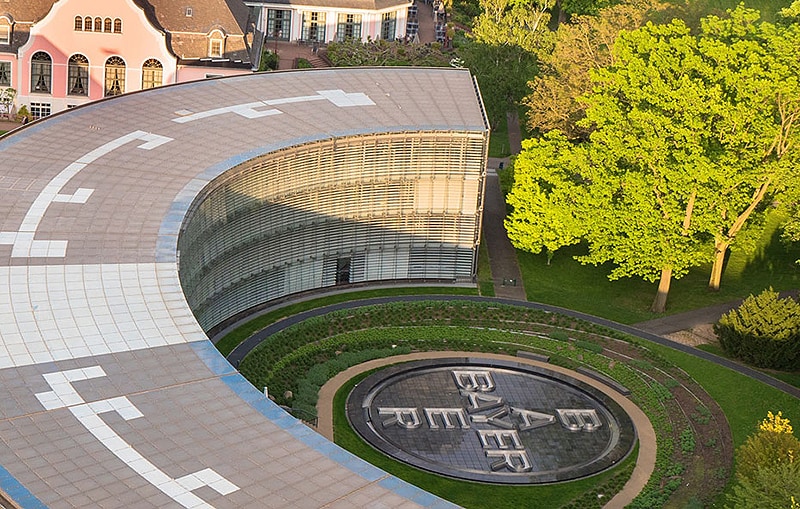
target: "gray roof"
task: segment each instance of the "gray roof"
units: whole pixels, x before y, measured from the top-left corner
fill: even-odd
[[[37,507],[36,500],[49,507],[191,507],[202,502],[214,507],[263,507],[266,499],[278,507],[330,506],[447,507],[447,503],[398,480],[333,446],[264,398],[217,353],[189,310],[178,281],[175,242],[184,212],[209,179],[246,160],[291,145],[350,134],[427,130],[467,130],[483,133],[487,130],[472,79],[467,70],[390,68],[375,69],[353,68],[259,74],[175,85],[100,101],[36,122],[0,139],[0,400],[0,488],[27,507]],[[278,114],[258,115],[265,110],[278,110]]]

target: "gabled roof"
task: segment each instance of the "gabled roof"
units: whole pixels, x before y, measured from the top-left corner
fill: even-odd
[[[208,35],[214,30],[220,30],[226,37],[223,59],[249,61],[249,52],[245,39],[249,22],[249,10],[242,0],[137,0],[155,26],[169,34],[168,41],[173,53],[182,59],[194,59],[207,57],[209,44]],[[191,15],[187,17],[187,8],[191,8]]]
[[[248,5],[260,5],[309,6],[331,8],[346,9],[369,10],[373,11],[412,4],[412,0],[247,0]]]
[[[249,23],[249,8],[240,0],[133,0],[144,12],[154,27],[168,34],[167,41],[173,53],[183,59],[195,59],[208,57],[208,34],[213,30],[218,29],[226,35],[225,51],[223,58],[234,60],[249,61],[249,53],[245,38]],[[28,40],[31,25],[41,21],[50,11],[56,0],[14,0],[7,2],[0,0],[0,16],[5,14],[12,18],[15,24],[10,52],[14,52]],[[186,7],[191,7],[192,15],[186,16]],[[107,2],[120,0],[103,0]],[[59,0],[66,3],[70,0]]]

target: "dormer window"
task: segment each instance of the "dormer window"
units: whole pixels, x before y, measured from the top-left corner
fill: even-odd
[[[224,35],[220,31],[216,30],[210,33],[209,40],[209,56],[213,58],[222,58],[224,51]]]
[[[11,36],[11,27],[5,19],[0,19],[0,45],[6,45],[10,44]]]
[[[193,15],[193,11],[192,7],[186,7],[185,10],[185,16],[188,17],[192,17]]]

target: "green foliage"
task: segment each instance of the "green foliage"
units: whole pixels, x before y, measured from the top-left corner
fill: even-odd
[[[527,93],[527,82],[537,74],[536,56],[519,45],[503,44],[493,44],[476,39],[467,42],[457,50],[458,54],[464,61],[464,66],[469,68],[478,81],[490,124],[494,127],[504,120],[507,112],[512,111]]]
[[[304,58],[298,58],[296,64],[296,68],[301,69],[308,69],[313,68],[313,66],[310,61]]]
[[[781,412],[774,416],[770,411],[768,419],[762,422],[759,431],[749,437],[737,451],[737,482],[732,499],[734,509],[786,508],[790,506],[789,502],[794,502],[793,497],[800,497],[800,441],[793,435],[789,420],[780,418]]]
[[[737,451],[736,457],[737,461],[737,477],[741,480],[755,480],[762,469],[772,469],[782,465],[795,463],[800,465],[800,441],[792,433],[779,433],[768,431],[759,431],[749,437],[746,441]]]
[[[690,454],[694,452],[696,444],[695,439],[695,435],[691,427],[687,425],[683,430],[680,437],[681,451],[685,454]]]
[[[331,42],[327,48],[327,56],[333,66],[340,67],[363,66],[414,66],[445,67],[450,65],[451,55],[443,50],[441,44],[409,44],[398,40],[392,41],[381,39],[374,40],[370,39],[365,42],[354,39],[347,39],[341,42]]]
[[[274,70],[278,69],[280,60],[278,54],[269,50],[264,48],[262,52],[261,59],[258,71]]]
[[[719,322],[713,327],[725,352],[732,356],[757,366],[775,369],[795,370],[800,369],[800,304],[790,297],[781,300],[778,293],[769,288],[757,296],[751,295],[737,308],[722,316]]]
[[[779,465],[775,467],[759,469],[751,478],[741,479],[734,489],[734,494],[731,499],[733,509],[788,509],[793,507],[793,503],[800,498],[800,460],[791,463]]]
[[[754,244],[740,240],[755,238],[764,222],[766,203],[792,181],[791,150],[795,150],[793,120],[800,112],[800,61],[795,50],[800,44],[800,31],[757,22],[757,13],[740,8],[731,13],[731,19],[705,18],[700,35],[695,35],[678,19],[666,25],[648,25],[618,37],[613,51],[614,63],[593,73],[594,90],[583,98],[588,105],[583,125],[593,129],[588,142],[572,145],[563,134],[557,132],[526,144],[515,165],[515,184],[508,199],[515,209],[506,222],[513,245],[535,253],[542,249],[550,251],[585,240],[589,253],[577,258],[583,263],[613,264],[608,278],[639,277],[650,282],[661,279],[654,311],[663,311],[671,279],[683,277],[690,268],[714,260],[711,281],[718,285],[724,254],[736,240],[744,249]],[[753,228],[751,236],[739,234]]]

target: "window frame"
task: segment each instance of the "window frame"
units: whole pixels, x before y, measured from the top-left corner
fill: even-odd
[[[104,65],[104,97],[112,97],[124,94],[126,90],[126,79],[127,65],[124,60],[119,56],[115,55],[108,58]],[[110,76],[111,69],[115,71],[114,76]],[[114,93],[113,90],[118,87],[118,92]],[[119,71],[122,70],[122,75],[120,78]],[[117,59],[122,65],[116,64]]]
[[[159,87],[163,85],[163,64],[158,60],[154,58],[149,58],[142,65],[142,76],[141,89],[144,90]],[[157,63],[158,67],[150,65],[147,65],[150,63]]]
[[[38,119],[43,118],[52,114],[52,103],[35,102],[31,102],[29,111],[31,115],[34,120]]]
[[[113,22],[114,23],[113,28],[113,33],[120,34],[122,33],[122,20],[119,18],[115,18]]]
[[[85,32],[89,32],[93,31],[93,19],[91,16],[88,16],[84,17],[84,30]]]
[[[0,70],[0,87],[11,87],[11,83],[13,82],[12,77],[12,61],[0,60],[0,67],[4,67],[3,64],[6,64],[6,72],[4,73]],[[7,76],[7,81],[2,80],[3,73]]]
[[[396,38],[397,16],[397,11],[390,11],[382,14],[381,23],[381,38],[388,41],[394,41]]]
[[[88,97],[90,84],[89,73],[90,68],[88,59],[84,54],[77,53],[70,56],[68,60],[67,89],[67,95],[75,97]],[[79,79],[82,80],[83,93],[76,93],[73,91],[77,85],[76,81]],[[82,58],[84,61],[77,61]]]
[[[307,41],[324,43],[326,35],[326,13],[323,11],[303,11],[302,16],[302,40]]]
[[[74,17],[74,31],[83,31],[84,19],[82,16],[78,15]]]
[[[31,56],[30,65],[30,93],[35,94],[43,94],[52,95],[52,77],[53,59],[47,52],[41,51],[37,51]],[[43,55],[47,57],[47,60],[35,60],[36,55]],[[45,90],[37,89],[41,80],[45,86]],[[46,68],[46,75],[44,72]],[[40,62],[37,64],[34,62]]]
[[[349,38],[355,40],[361,40],[362,25],[362,17],[360,14],[350,13],[338,13],[337,20],[336,41],[341,42]]]
[[[209,37],[208,56],[211,58],[222,58],[224,54],[225,50],[225,37],[223,33],[219,30],[214,30],[209,33]],[[218,45],[218,48],[217,48],[214,47]],[[218,49],[218,51],[214,50]]]
[[[281,40],[286,41],[290,40],[292,11],[291,10],[277,9],[267,9],[267,38],[271,40]]]
[[[0,22],[0,45],[10,45],[12,36],[12,27],[10,23],[4,18]]]

